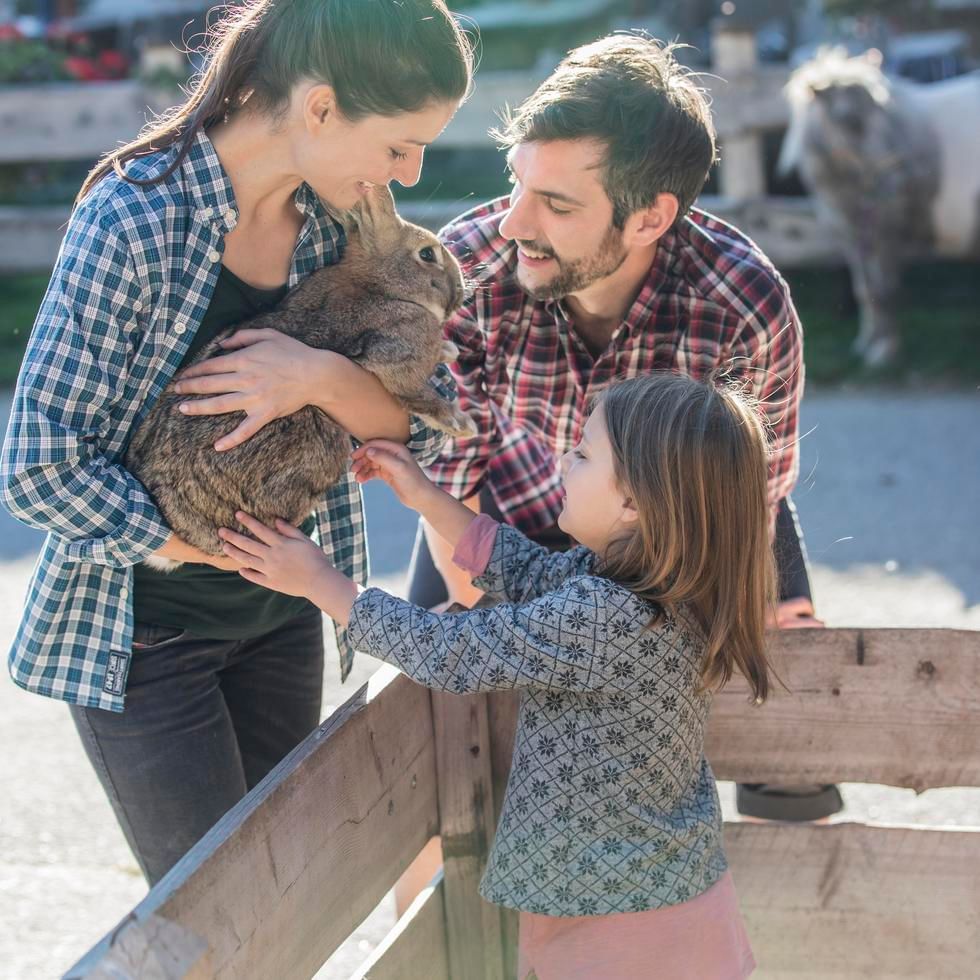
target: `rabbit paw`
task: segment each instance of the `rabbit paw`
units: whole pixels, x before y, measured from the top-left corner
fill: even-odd
[[[143,559],[143,563],[154,570],[167,573],[172,571],[181,566],[183,562],[158,556],[151,555]]]
[[[454,363],[458,357],[459,351],[457,345],[450,341],[443,341],[439,354],[439,361],[442,363]]]

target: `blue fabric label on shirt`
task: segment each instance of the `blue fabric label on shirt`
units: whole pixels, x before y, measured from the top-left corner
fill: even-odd
[[[124,693],[131,655],[127,652],[118,652],[112,651],[109,655],[109,659],[104,682],[103,689],[107,694],[120,695]]]

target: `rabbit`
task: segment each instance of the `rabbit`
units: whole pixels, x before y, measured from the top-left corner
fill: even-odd
[[[339,216],[348,237],[341,261],[316,271],[293,288],[278,306],[220,334],[194,357],[194,363],[223,352],[218,343],[241,327],[274,328],[313,347],[337,351],[373,373],[406,410],[454,436],[473,435],[476,425],[458,406],[439,397],[427,382],[437,363],[455,360],[458,350],[442,336],[442,324],[464,299],[464,283],[458,263],[432,233],[397,216],[390,189],[383,185],[368,191],[351,211]],[[177,407],[189,397],[176,395],[171,382],[134,433],[124,455],[125,465],[151,494],[170,528],[182,539],[209,555],[223,554],[218,527],[241,528],[234,516],[241,509],[270,525],[277,516],[297,525],[307,518],[326,490],[338,482],[349,467],[350,436],[320,409],[311,406],[267,424],[243,444],[222,453],[213,448],[215,441],[235,428],[244,414],[187,417]],[[144,562],[160,571],[171,571],[182,562],[151,555]]]

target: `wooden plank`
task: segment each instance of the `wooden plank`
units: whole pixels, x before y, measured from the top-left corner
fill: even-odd
[[[432,719],[428,692],[391,668],[382,669],[278,766],[252,793],[231,810],[149,894],[130,916],[140,923],[157,914],[201,936],[208,944],[213,978],[309,978],[370,912],[439,826]],[[91,976],[111,945],[107,938],[68,973],[69,980]]]
[[[510,771],[520,698],[519,691],[501,691],[488,694],[487,699],[491,746],[491,763],[493,783],[495,826],[501,812],[506,786]],[[503,959],[505,976],[514,977],[517,971],[518,913],[512,909],[500,907]]]
[[[207,943],[181,926],[155,915],[150,915],[146,920],[127,922],[113,934],[111,947],[95,969],[88,976],[89,980],[125,980],[130,977],[145,980],[207,980],[211,975]]]
[[[810,825],[741,823],[725,825],[726,845],[743,914],[763,980],[782,978],[818,980],[874,977],[957,980],[976,977],[980,942],[980,831],[867,826],[859,824]]]
[[[417,980],[421,977],[431,980],[450,980],[444,901],[444,877],[441,869],[429,885],[423,889],[368,959],[349,980]]]
[[[445,878],[445,901],[449,947],[450,975],[457,980],[504,980],[500,910],[479,896],[477,888],[484,869],[495,827],[487,699],[482,695],[461,696],[432,691],[432,714],[435,732],[440,824]]]
[[[746,685],[738,677],[714,699],[705,751],[718,778],[747,782],[800,783],[860,782],[879,783],[922,790],[934,787],[980,786],[980,632],[959,630],[790,630],[771,635],[771,659],[791,693],[777,688],[765,706],[748,704]]]

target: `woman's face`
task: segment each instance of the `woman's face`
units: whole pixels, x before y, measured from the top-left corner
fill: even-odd
[[[294,143],[298,169],[303,178],[323,200],[338,209],[349,209],[370,186],[397,181],[404,186],[413,186],[419,179],[425,147],[433,142],[449,122],[458,106],[456,102],[438,102],[417,111],[388,116],[370,115],[351,122],[338,111],[330,87],[319,84],[308,92],[303,105],[303,124]]]

